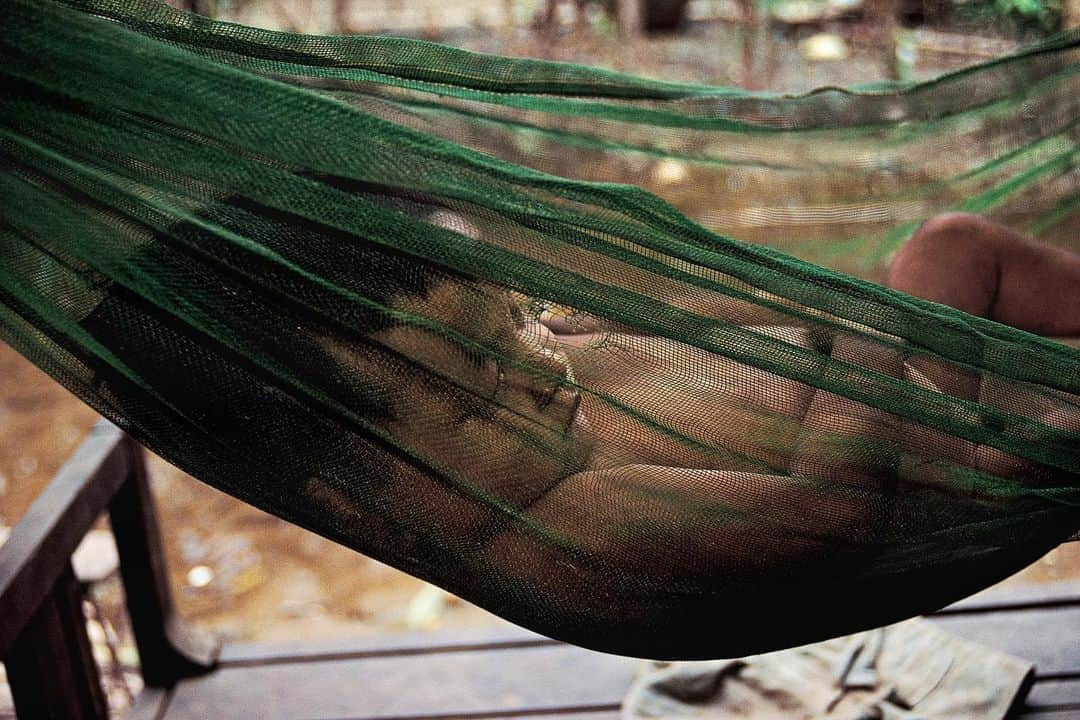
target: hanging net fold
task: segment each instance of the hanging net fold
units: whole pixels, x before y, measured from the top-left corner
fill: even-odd
[[[1080,527],[1080,350],[875,285],[890,257],[924,219],[948,208],[985,213],[1052,243],[1077,248],[1080,33],[1065,34],[1005,58],[928,81],[783,96],[655,81],[565,64],[484,56],[409,39],[294,36],[212,21],[149,2],[8,0],[0,6],[0,337],[159,455],[208,484],[442,587],[528,628],[594,649],[663,659],[733,656],[806,643],[935,609],[1017,571]]]

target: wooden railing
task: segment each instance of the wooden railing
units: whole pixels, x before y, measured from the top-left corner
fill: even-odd
[[[169,688],[180,679],[209,671],[216,662],[218,645],[215,639],[182,626],[174,611],[151,494],[147,484],[144,450],[115,426],[103,420],[93,428],[91,435],[31,506],[0,550],[0,651],[19,718],[78,720],[109,717],[82,610],[82,588],[72,569],[71,555],[102,512],[108,513],[118,549],[121,575],[143,678],[148,687]]]

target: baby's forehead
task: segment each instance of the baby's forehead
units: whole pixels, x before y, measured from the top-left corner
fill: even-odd
[[[477,227],[461,214],[447,209],[436,209],[427,216],[427,221],[442,228],[453,231],[476,240],[480,238],[480,233]]]

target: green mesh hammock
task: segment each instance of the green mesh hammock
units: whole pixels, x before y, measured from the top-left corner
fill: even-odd
[[[521,625],[573,643],[616,653],[668,658],[727,657],[803,643],[930,611],[1008,575],[1062,541],[1080,526],[1080,351],[875,285],[889,258],[923,219],[948,208],[984,212],[1052,242],[1077,243],[1080,34],[1067,34],[1007,58],[919,84],[892,84],[787,97],[653,81],[567,64],[488,57],[417,41],[377,37],[306,37],[214,22],[149,2],[8,0],[0,5],[0,337],[155,452],[211,485],[449,590]],[[964,378],[970,393],[946,392],[931,376]]]

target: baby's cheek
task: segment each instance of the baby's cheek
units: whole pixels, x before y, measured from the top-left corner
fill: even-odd
[[[522,321],[521,314],[508,294],[500,288],[484,285],[473,285],[463,288],[461,302],[463,307],[461,324],[456,327],[459,331],[482,344],[503,353],[513,353],[519,345],[518,328]]]
[[[492,397],[498,380],[498,368],[496,362],[478,350],[472,349],[434,331],[410,326],[400,326],[377,333],[375,337],[379,342],[408,359],[417,367],[417,374],[413,378],[396,376],[395,383],[408,384],[426,392],[425,386],[450,388],[456,388],[483,398]]]
[[[432,464],[434,473],[416,473],[393,480],[384,491],[393,499],[388,505],[407,509],[399,512],[401,521],[417,523],[422,529],[440,533],[440,537],[458,542],[471,542],[519,508],[525,507],[581,464],[571,443],[562,434],[550,431],[507,410],[499,410],[492,416],[477,412],[469,413],[461,398],[447,397],[438,393],[406,392],[406,399],[389,428],[394,439]]]
[[[506,411],[500,411],[492,418],[473,418],[461,423],[457,432],[459,446],[468,448],[472,451],[456,459],[461,465],[461,471],[474,478],[476,483],[499,500],[516,508],[524,507],[534,501],[560,480],[575,470],[579,460],[573,456],[573,447],[560,436],[527,421]]]

